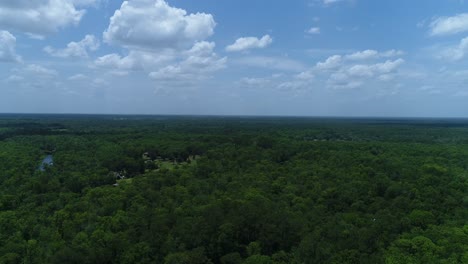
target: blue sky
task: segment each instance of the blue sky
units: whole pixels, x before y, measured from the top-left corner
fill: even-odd
[[[463,0],[446,0],[410,1],[404,0],[299,0],[293,1],[249,0],[201,0],[193,1],[171,0],[131,0],[127,1],[93,0],[8,0],[0,2],[0,112],[17,113],[74,113],[252,115],[452,117],[468,117],[468,9]]]

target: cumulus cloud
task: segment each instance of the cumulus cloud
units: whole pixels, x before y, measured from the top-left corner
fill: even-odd
[[[400,68],[406,61],[402,58],[389,59],[403,54],[403,52],[396,50],[391,50],[380,52],[373,50],[366,50],[357,52],[345,54],[336,54],[316,63],[314,67],[308,68],[296,69],[296,73],[284,74],[279,78],[267,78],[263,77],[257,78],[244,78],[240,80],[240,84],[247,87],[270,87],[275,88],[280,91],[287,92],[297,95],[310,91],[316,87],[326,87],[333,90],[354,89],[365,87],[369,88],[375,85],[379,89],[383,87],[392,88],[392,81],[403,74]],[[266,65],[280,65],[283,63],[273,63],[269,61]],[[256,57],[254,60],[258,62],[259,61]]]
[[[401,59],[393,60],[395,61],[388,60],[382,63],[372,64],[368,65],[358,64],[359,65],[354,65],[347,70],[348,75],[352,76],[367,77],[372,77],[378,74],[386,74],[391,72],[398,68],[398,67],[404,63],[404,60],[400,58]]]
[[[366,50],[362,51],[359,51],[345,56],[346,59],[353,60],[368,60],[382,58],[387,58],[400,56],[404,54],[404,52],[399,50],[390,50],[382,52],[379,52],[375,50]]]
[[[286,92],[291,92],[291,94],[298,95],[311,91],[317,87],[326,87],[333,90],[340,90],[377,87],[381,92],[387,89],[395,89],[391,81],[402,75],[401,67],[406,61],[402,58],[388,59],[403,54],[403,52],[396,50],[392,50],[381,52],[370,50],[365,50],[358,52],[332,55],[322,61],[317,62],[314,66],[308,69],[302,69],[295,73],[284,74],[279,78],[266,77],[254,78],[250,77],[241,79],[239,83],[243,86],[248,87],[266,87],[275,88],[279,91]]]
[[[66,48],[57,50],[49,46],[45,47],[44,51],[51,55],[51,56],[64,58],[73,57],[81,57],[85,58],[88,57],[88,51],[96,51],[100,45],[98,40],[92,35],[86,35],[84,39],[78,42],[70,42]]]
[[[318,62],[311,72],[311,74],[315,74],[327,80],[326,83],[329,88],[336,89],[354,89],[365,85],[366,83],[379,81],[383,82],[387,82],[393,79],[395,74],[399,68],[405,61],[401,58],[374,63],[355,63],[356,60],[363,61],[373,59],[383,58],[401,53],[394,50],[386,52],[380,53],[374,50],[367,50],[358,52],[346,55],[335,55],[331,56],[322,62]]]
[[[274,74],[270,76],[264,77],[249,77],[243,78],[238,82],[242,87],[257,88],[263,88],[276,89],[279,91],[288,92],[292,92],[296,95],[304,92],[312,87],[315,81],[315,77],[313,73],[309,70],[294,74],[289,75],[287,74]]]
[[[305,71],[298,74],[296,74],[292,76],[287,80],[281,82],[277,85],[277,89],[281,90],[285,90],[294,92],[295,94],[303,92],[311,87],[315,79],[315,75],[309,70],[310,71]]]
[[[57,31],[62,28],[72,25],[77,25],[85,13],[85,10],[78,10],[75,6],[73,2],[61,0],[37,0],[33,1],[25,0],[8,0],[0,2],[0,27],[8,29],[32,34],[32,36],[43,36]]]
[[[94,61],[94,65],[100,67],[124,70],[135,70],[139,68],[136,66],[135,53],[131,52],[129,56],[123,57],[118,54],[112,53],[114,54],[109,54],[102,56],[98,58]]]
[[[371,64],[359,64],[340,69],[340,71],[331,75],[328,83],[332,88],[337,89],[342,89],[357,88],[363,85],[367,82],[372,80],[373,78],[380,81],[388,81],[393,78],[392,73],[396,71],[404,62],[403,58],[391,61],[391,59],[381,63]]]
[[[378,58],[379,53],[375,50],[365,50],[363,51],[357,52],[346,56],[347,59],[354,60],[365,60]]]
[[[16,39],[10,32],[6,31],[0,31],[0,62],[18,62],[22,59],[17,55],[15,49],[16,43]]]
[[[202,80],[209,77],[214,72],[224,68],[226,63],[227,58],[219,58],[214,52],[215,44],[212,42],[197,42],[191,49],[186,52],[186,59],[176,64],[172,64],[152,72],[148,75],[152,79],[161,82],[184,83]]]
[[[252,49],[264,48],[270,45],[273,41],[273,39],[268,35],[266,35],[261,38],[260,39],[256,37],[245,37],[237,39],[234,43],[226,47],[226,51],[231,52],[237,52]]]
[[[112,70],[127,71],[150,70],[161,66],[171,62],[176,59],[177,55],[175,51],[171,50],[165,50],[165,52],[156,53],[144,51],[136,50],[137,51],[131,50],[127,56],[123,56],[114,53],[99,57],[94,62],[93,67],[107,68]]]
[[[126,47],[133,48],[154,50],[155,49],[178,48],[177,49],[190,47],[193,43],[204,40],[213,34],[216,23],[215,22],[212,15],[203,13],[188,14],[185,10],[169,6],[164,0],[133,0],[131,1],[125,1],[110,19],[110,23],[107,29],[104,33],[104,39],[107,43],[118,44]]]
[[[103,35],[105,43],[119,45],[125,48],[124,54],[113,53],[102,56],[96,59],[90,67],[107,70],[108,74],[120,76],[128,74],[133,71],[140,71],[146,74],[159,88],[164,85],[171,87],[185,85],[190,86],[202,80],[210,78],[213,73],[225,67],[227,59],[219,57],[214,51],[215,42],[204,41],[213,34],[216,24],[212,15],[204,13],[189,14],[185,10],[170,6],[165,0],[131,0],[123,3],[110,19],[110,23]]]
[[[468,13],[463,13],[454,16],[448,17],[440,17],[433,20],[429,25],[430,29],[430,35],[435,36],[451,35],[468,31]]]
[[[311,34],[320,34],[320,31],[321,33],[320,27],[311,27],[310,29],[306,30],[306,33]]]
[[[92,67],[108,69],[110,74],[115,75],[126,75],[130,71],[139,71],[146,72],[149,78],[155,81],[160,85],[169,83],[172,85],[191,85],[199,81],[207,79],[215,72],[224,68],[228,58],[220,58],[214,51],[215,43],[211,42],[202,41],[194,44],[190,49],[181,51],[171,50],[164,50],[164,52],[153,52],[137,50],[131,50],[127,56],[121,56],[117,54],[110,54],[100,57],[94,61]]]
[[[467,55],[468,51],[468,37],[466,37],[461,40],[459,44],[455,46],[447,47],[443,48],[439,55],[440,59],[445,59],[451,61],[458,61],[462,59]]]
[[[296,75],[295,74],[295,78],[299,80],[305,80],[305,81],[314,79],[315,77],[315,76],[312,71],[304,71],[300,73]]]
[[[10,77],[5,80],[7,82],[12,82],[21,83],[22,86],[28,87],[43,88],[48,86],[53,85],[53,80],[58,76],[58,72],[56,70],[50,69],[40,65],[34,64],[29,64],[27,65],[22,65],[21,67],[12,69]]]
[[[334,69],[342,65],[342,56],[340,55],[334,55],[329,57],[323,62],[318,62],[315,67],[316,69],[321,70],[327,70]]]

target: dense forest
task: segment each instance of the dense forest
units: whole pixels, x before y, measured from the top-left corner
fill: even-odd
[[[437,120],[281,118],[224,117],[0,115],[0,263],[124,263],[211,264],[364,263],[468,263],[468,120]],[[53,162],[41,165],[46,156],[53,157]]]

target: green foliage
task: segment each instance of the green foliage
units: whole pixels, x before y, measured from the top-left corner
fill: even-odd
[[[270,257],[269,256],[259,255],[253,255],[249,257],[242,263],[245,264],[273,264]]]
[[[220,259],[221,264],[241,264],[243,260],[241,256],[238,252],[233,252],[235,253],[230,253],[223,256]]]
[[[430,224],[434,224],[435,222],[435,218],[433,214],[431,212],[423,210],[414,210],[410,213],[409,217],[411,225],[418,227],[425,228]]]
[[[250,256],[256,255],[260,255],[261,253],[261,247],[259,242],[251,242],[247,247],[247,254]]]
[[[468,122],[455,120],[441,121],[403,121],[318,119],[154,117],[33,117],[0,118],[0,263],[203,263],[224,264],[265,263],[273,264],[346,263],[468,263],[468,143]],[[54,155],[54,164],[43,171],[38,170],[44,155]]]

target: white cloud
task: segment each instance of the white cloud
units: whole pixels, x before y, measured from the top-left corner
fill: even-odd
[[[29,64],[18,68],[14,68],[11,70],[12,74],[4,81],[11,82],[19,82],[27,86],[32,87],[45,87],[47,83],[51,84],[51,79],[52,79],[58,76],[58,72],[52,69],[48,69],[43,66],[35,64]]]
[[[150,73],[149,77],[156,81],[165,83],[170,81],[172,84],[183,83],[191,83],[195,81],[199,81],[210,77],[210,74],[224,68],[227,60],[226,58],[219,58],[213,51],[216,45],[212,42],[198,42],[191,49],[186,52],[186,59],[177,64],[171,64]]]
[[[185,10],[169,6],[164,0],[135,0],[131,1],[125,1],[110,19],[110,25],[104,33],[104,40],[108,43],[119,44],[129,48],[146,49],[150,50],[171,48],[178,49],[192,46],[195,42],[204,40],[213,34],[216,23],[215,22],[212,15],[203,13],[188,14]]]
[[[17,62],[21,61],[21,57],[17,55],[15,49],[16,43],[16,39],[10,32],[6,31],[0,31],[0,62]]]
[[[342,56],[340,55],[334,55],[329,57],[323,62],[318,62],[315,67],[316,69],[321,70],[327,70],[334,69],[342,65]]]
[[[306,30],[306,33],[311,34],[320,34],[320,31],[321,33],[320,27],[311,27],[310,29]]]
[[[381,57],[394,57],[401,56],[405,54],[403,51],[399,50],[391,49],[393,50],[390,50],[380,53]]]
[[[134,53],[132,52],[129,56],[123,57],[119,55],[114,53],[99,57],[94,61],[94,65],[98,67],[117,69],[124,70],[135,70],[139,67],[136,66],[136,62],[134,59]]]
[[[405,61],[401,58],[393,60],[387,60],[383,62],[367,64],[353,64],[352,62],[356,60],[364,60],[375,59],[397,54],[400,54],[400,52],[393,51],[381,53],[373,50],[367,50],[343,56],[339,55],[330,56],[325,62],[318,62],[311,72],[319,76],[320,79],[326,79],[327,86],[332,89],[354,89],[365,85],[366,83],[379,81],[383,82],[387,82],[391,80],[395,77],[394,74]]]
[[[305,90],[311,85],[309,82],[300,81],[296,80],[292,80],[290,81],[286,81],[278,84],[277,88],[280,90],[285,90],[293,92],[297,92]]]
[[[44,40],[45,38],[45,36],[41,35],[34,34],[32,33],[27,33],[26,31],[25,35],[29,37],[31,39],[40,40]]]
[[[464,83],[466,83],[467,80],[468,82],[468,70],[460,70],[456,71],[450,71],[446,72],[447,76],[449,79],[453,79],[458,80]]]
[[[282,75],[281,78],[243,78],[240,82],[243,86],[264,87],[272,87],[284,92],[290,92],[295,95],[303,94],[305,92],[310,91],[316,87],[326,87],[330,89],[337,90],[364,88],[375,88],[381,92],[386,89],[392,89],[392,82],[397,76],[402,76],[400,68],[405,62],[403,58],[390,59],[369,63],[362,63],[369,59],[382,59],[402,54],[402,52],[395,50],[380,52],[370,50],[354,53],[341,55],[337,54],[329,57],[324,61],[320,61],[313,67],[309,69],[303,69],[298,73],[294,73]],[[361,63],[356,63],[357,59]]]
[[[394,71],[405,62],[405,60],[400,58],[392,61],[390,59],[383,63],[379,63],[374,65],[373,68],[376,72],[381,73],[388,73]]]
[[[88,79],[88,77],[86,75],[82,74],[76,74],[74,75],[69,77],[68,80],[73,81],[80,81]]]
[[[302,71],[306,68],[301,62],[285,57],[278,57],[256,56],[247,56],[235,60],[234,63],[245,66],[252,67],[263,68],[277,70],[291,72],[295,72]]]
[[[341,89],[346,88],[346,89],[359,87],[372,80],[387,82],[393,79],[394,77],[393,73],[404,63],[404,59],[399,59],[391,61],[389,60],[381,63],[371,64],[360,64],[344,66],[334,73],[330,75],[328,83],[331,88],[337,89]]]
[[[95,79],[91,82],[91,84],[92,86],[97,87],[101,87],[108,86],[110,85],[109,81],[105,80],[101,78],[97,78]]]
[[[113,76],[125,76],[129,75],[129,71],[121,70],[112,70],[107,73]]]
[[[340,2],[344,0],[323,0],[323,4],[328,5],[334,4]]]
[[[49,46],[45,47],[43,50],[52,56],[64,58],[73,57],[82,57],[84,58],[88,57],[88,51],[96,51],[100,45],[98,40],[92,35],[86,35],[84,39],[79,42],[70,42],[65,49],[61,49],[57,50]]]
[[[44,67],[39,65],[33,64],[29,64],[31,65],[27,65],[24,69],[24,72],[27,74],[31,74],[37,76],[37,77],[41,77],[48,78],[53,77],[58,75],[57,71],[50,69]]]
[[[370,77],[374,76],[375,72],[374,74],[373,68],[376,66],[372,65],[355,65],[351,67],[346,71],[349,76],[362,77]]]
[[[97,6],[104,0],[72,0],[75,6],[81,6],[85,7],[90,6]]]
[[[315,77],[311,71],[304,71],[297,74],[274,74],[270,76],[266,77],[252,78],[253,77],[246,78],[242,78],[239,82],[241,86],[245,87],[258,88],[267,88],[272,89],[274,88],[280,91],[287,92],[292,92],[297,95],[306,91],[310,89],[315,83]]]
[[[290,91],[297,93],[303,92],[311,88],[315,79],[315,75],[309,70],[310,71],[305,71],[290,77],[289,80],[284,81],[278,84],[277,88],[280,90],[286,90]]]
[[[352,80],[343,82],[335,82],[332,80],[330,81],[329,82],[329,88],[337,90],[348,89],[355,89],[363,86],[365,82]]]
[[[358,52],[346,56],[347,59],[354,60],[363,60],[374,59],[379,57],[379,53],[375,50],[366,50]]]
[[[242,87],[261,88],[271,88],[277,85],[278,82],[281,81],[284,76],[284,74],[272,74],[272,75],[264,77],[247,77],[243,78],[238,82]]]
[[[439,54],[438,57],[442,59],[446,59],[450,61],[458,61],[462,59],[467,55],[468,51],[468,37],[466,37],[462,39],[458,45],[449,47],[442,48],[442,50]]]
[[[417,28],[421,28],[425,27],[426,23],[426,21],[424,20],[419,22],[416,24],[416,25]]]
[[[191,49],[178,51],[170,49],[163,50],[160,52],[155,52],[135,50],[131,50],[127,56],[121,56],[117,54],[109,54],[96,59],[91,67],[109,69],[109,74],[120,76],[128,74],[131,71],[142,71],[148,73],[148,77],[153,80],[159,85],[167,84],[176,85],[185,85],[190,86],[200,81],[210,78],[213,73],[225,67],[228,58],[220,58],[214,51],[215,43],[203,41],[195,43]]]
[[[189,56],[198,56],[198,57],[214,55],[213,54],[215,46],[215,43],[213,42],[201,41],[203,42],[199,42],[195,43],[191,49],[187,51],[185,51],[185,54]]]
[[[9,82],[19,82],[24,80],[24,77],[16,75],[12,75],[10,76],[4,81]]]
[[[0,2],[0,27],[8,29],[32,34],[36,36],[43,36],[57,31],[62,28],[72,25],[77,25],[85,13],[85,10],[78,10],[71,1],[65,0],[36,0],[32,1],[26,0],[9,0]]]
[[[295,78],[299,80],[305,80],[303,81],[311,80],[315,78],[315,76],[312,71],[305,71],[300,73],[296,75],[295,74]]]
[[[231,52],[245,51],[246,50],[260,48],[264,48],[270,45],[273,41],[273,39],[268,35],[266,35],[261,38],[260,39],[256,37],[245,37],[237,39],[234,43],[226,47],[226,51]]]
[[[169,6],[165,0],[133,0],[124,2],[111,18],[110,23],[103,35],[105,43],[122,45],[126,50],[124,55],[115,53],[99,57],[90,66],[91,68],[107,70],[107,74],[115,76],[122,76],[127,75],[134,71],[140,71],[146,74],[156,85],[159,90],[163,85],[165,89],[183,85],[188,87],[193,86],[203,80],[210,78],[213,73],[225,67],[228,58],[220,58],[214,51],[215,43],[204,41],[213,34],[216,24],[211,14],[202,13],[188,14],[185,10]]]
[[[404,52],[399,50],[393,50],[395,49],[386,51],[382,52],[379,52],[375,50],[369,50],[359,51],[345,56],[346,59],[351,60],[368,60],[382,58],[387,58],[400,56],[404,54]]]
[[[395,72],[404,62],[402,58],[392,61],[389,60],[382,63],[370,64],[359,64],[351,66],[348,68],[343,68],[337,73],[332,74],[329,80],[329,84],[331,88],[338,89],[344,89],[357,88],[363,85],[369,81],[373,78],[377,77],[376,80],[386,82],[392,79],[393,77],[391,73]]]
[[[255,87],[264,87],[272,82],[270,78],[251,78],[247,77],[241,79],[240,83],[242,86]]]
[[[396,59],[398,60],[391,61],[389,60],[385,62],[381,63],[366,65],[362,65],[358,64],[351,67],[347,70],[348,75],[352,76],[367,77],[372,77],[378,74],[386,74],[392,72],[405,62],[404,61],[403,59]]]
[[[392,74],[383,74],[379,76],[378,79],[379,80],[385,82],[393,81],[395,78],[396,77]]]
[[[442,94],[442,91],[431,85],[424,85],[420,87],[419,90],[427,93],[431,95],[435,95]]]
[[[126,71],[151,70],[171,62],[176,59],[177,54],[172,50],[166,50],[163,52],[156,53],[144,51],[135,51],[131,50],[127,56],[123,56],[114,53],[103,56],[96,59],[94,63],[93,67],[106,68],[113,70]]]
[[[435,36],[439,36],[455,34],[464,32],[468,31],[468,13],[463,13],[454,16],[448,17],[440,17],[432,21],[429,26],[430,28],[430,35]]]

